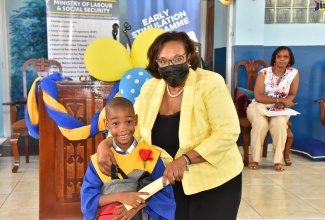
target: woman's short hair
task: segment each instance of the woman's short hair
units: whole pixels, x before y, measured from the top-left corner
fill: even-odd
[[[276,56],[281,50],[287,50],[289,52],[290,58],[290,63],[289,61],[290,66],[293,66],[295,62],[295,59],[293,54],[290,48],[286,46],[281,46],[277,48],[273,53],[271,58],[270,65],[273,66],[275,62]]]
[[[146,68],[151,75],[156,78],[161,79],[158,68],[159,67],[157,63],[156,62],[156,58],[157,60],[159,54],[161,51],[164,44],[171,41],[176,41],[182,43],[184,47],[185,51],[187,55],[186,58],[188,58],[189,57],[189,62],[193,70],[197,69],[197,68],[199,64],[199,59],[197,55],[194,43],[185,32],[179,32],[174,31],[170,32],[166,32],[157,37],[149,48],[147,54],[147,55],[149,62],[147,67]]]

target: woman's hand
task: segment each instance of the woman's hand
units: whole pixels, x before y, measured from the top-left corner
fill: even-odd
[[[174,160],[174,161],[167,165],[165,170],[163,174],[163,183],[165,184],[167,179],[171,184],[175,184],[174,180],[175,181],[180,181],[183,179],[183,175],[186,168],[186,161],[184,157],[182,156],[180,156],[180,157]]]
[[[113,153],[110,148],[112,145],[113,141],[112,137],[108,137],[101,142],[100,143],[97,148],[97,159],[100,170],[100,171],[106,175],[110,176],[111,174],[111,166],[112,164],[116,164],[116,161]]]
[[[282,110],[286,107],[284,103],[280,102],[279,102],[275,103],[275,104],[273,108],[276,109]]]
[[[277,103],[276,102],[274,107],[278,108],[283,109],[287,107],[292,107],[294,106],[294,102],[291,100],[287,98],[281,98]]]

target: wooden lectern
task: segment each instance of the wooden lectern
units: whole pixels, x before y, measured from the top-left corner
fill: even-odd
[[[80,205],[80,189],[83,181],[83,177],[86,170],[92,154],[96,152],[97,145],[105,138],[101,131],[96,135],[85,140],[71,141],[64,137],[55,122],[49,117],[44,105],[41,88],[39,94],[39,108],[40,112],[39,127],[40,134],[39,141],[39,219],[82,219],[82,215]],[[102,110],[115,83],[91,82],[57,82],[58,100],[65,108],[69,114],[86,124],[89,125],[92,117],[95,113]]]

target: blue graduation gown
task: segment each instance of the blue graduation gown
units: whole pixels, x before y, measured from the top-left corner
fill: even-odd
[[[103,183],[100,178],[96,171],[92,161],[90,161],[84,177],[83,183],[81,189],[81,209],[85,220],[93,220],[96,214],[98,208],[99,200],[101,194],[101,190]],[[175,216],[176,204],[174,198],[173,190],[171,185],[168,185],[158,192],[152,196],[150,200],[147,202],[147,206],[143,210],[151,217],[155,220],[174,220]],[[158,159],[156,166],[151,174],[153,181],[161,177],[165,169],[165,167],[160,157]]]

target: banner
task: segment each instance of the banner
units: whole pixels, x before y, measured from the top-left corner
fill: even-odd
[[[131,42],[143,31],[150,28],[160,28],[166,31],[182,31],[186,32],[190,36],[192,40],[196,42],[200,42],[200,0],[177,0],[179,1],[171,0],[161,0],[157,1],[147,0],[127,0],[127,21],[131,26],[131,30],[127,33],[129,33]]]
[[[74,80],[79,80],[80,76],[90,75],[89,74],[84,65],[84,53],[89,43],[98,38],[106,37],[113,38],[119,41],[119,35],[118,31],[119,23],[119,7],[118,0],[46,0],[47,18],[48,55],[48,59],[53,59],[58,61],[62,64],[63,70],[63,76],[72,78]]]

